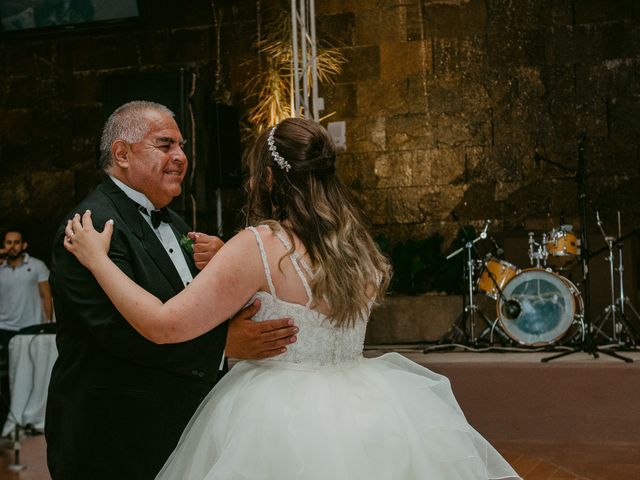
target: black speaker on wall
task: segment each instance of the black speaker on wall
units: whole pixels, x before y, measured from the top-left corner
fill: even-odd
[[[242,182],[242,169],[241,160],[242,156],[239,113],[235,107],[221,104],[215,104],[210,108],[208,120],[210,144],[210,177],[214,187],[229,188],[238,188]]]
[[[130,101],[139,100],[153,101],[164,105],[174,112],[176,121],[180,128],[184,137],[188,139],[187,132],[188,127],[187,118],[187,96],[184,68],[173,71],[165,72],[147,72],[110,75],[104,79],[103,116],[105,121],[112,112],[121,105]]]

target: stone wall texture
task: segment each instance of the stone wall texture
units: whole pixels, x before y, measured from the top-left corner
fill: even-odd
[[[451,239],[457,228],[450,215],[455,210],[464,221],[479,224],[489,217],[502,232],[553,228],[563,216],[567,223],[580,224],[575,175],[580,137],[587,169],[586,188],[589,208],[597,207],[608,220],[620,209],[629,228],[640,220],[639,178],[640,84],[640,1],[626,0],[323,0],[316,2],[318,37],[339,48],[348,60],[335,84],[320,86],[330,118],[347,122],[347,150],[339,155],[338,171],[365,209],[376,231],[394,239],[417,238],[437,231]],[[230,103],[244,112],[251,103],[240,87],[255,72],[256,54],[252,41],[271,19],[288,6],[289,1],[148,1],[141,22],[135,26],[41,36],[3,37],[0,46],[0,227],[18,223],[30,231],[34,253],[46,259],[54,229],[67,211],[97,184],[96,149],[103,112],[105,79],[117,74],[184,69],[196,79],[195,112],[197,175],[205,175],[209,155],[201,115],[214,102]],[[213,229],[215,194],[205,181],[196,181],[191,192],[198,201],[199,229]],[[227,225],[240,223],[241,189],[223,191]],[[188,218],[191,202],[183,202]]]

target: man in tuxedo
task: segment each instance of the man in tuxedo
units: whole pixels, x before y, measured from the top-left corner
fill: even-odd
[[[176,445],[181,433],[199,404],[221,376],[225,352],[237,358],[263,358],[281,353],[286,345],[295,341],[296,329],[289,319],[272,320],[264,325],[248,320],[258,306],[252,307],[200,337],[180,344],[156,345],[139,335],[116,310],[91,274],[63,246],[65,219],[54,237],[51,280],[59,325],[57,344],[59,355],[51,375],[45,427],[49,469],[54,480],[140,480],[153,479]],[[179,237],[187,233],[188,227],[180,217],[166,207],[181,191],[181,184],[187,169],[187,159],[182,149],[184,141],[171,111],[159,104],[138,101],[125,104],[116,110],[106,122],[101,139],[101,162],[108,177],[67,216],[90,209],[96,225],[103,225],[109,219],[116,221],[109,256],[130,278],[165,302],[188,285],[196,271],[192,257],[180,246]],[[223,243],[214,237],[199,235],[198,246],[211,245],[209,257]]]

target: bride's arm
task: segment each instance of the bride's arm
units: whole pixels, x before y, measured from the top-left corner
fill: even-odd
[[[90,212],[85,212],[81,222],[78,214],[67,227],[64,245],[96,278],[101,287],[126,320],[141,334],[155,343],[175,343],[192,339],[210,330],[230,317],[244,306],[254,293],[262,288],[265,282],[264,271],[253,233],[249,231],[241,232],[224,245],[214,257],[184,290],[164,304],[156,297],[139,286],[118,268],[107,255],[114,224],[110,221],[106,224],[103,232],[99,233],[93,228]]]

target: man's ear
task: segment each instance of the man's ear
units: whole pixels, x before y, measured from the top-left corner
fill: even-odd
[[[121,168],[128,168],[129,163],[130,147],[127,143],[122,140],[117,140],[112,144],[111,149],[112,157],[115,163]]]
[[[22,247],[21,252],[22,252],[26,251],[28,247],[28,243],[25,241],[22,242]]]

